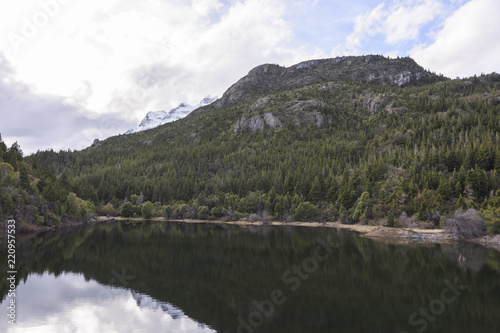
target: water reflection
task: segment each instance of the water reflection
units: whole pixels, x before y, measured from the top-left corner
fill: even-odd
[[[180,309],[170,304],[157,301],[149,296],[122,288],[111,288],[100,284],[92,280],[86,281],[81,274],[63,274],[56,277],[52,274],[46,273],[41,275],[35,274],[28,277],[26,281],[17,287],[17,301],[21,307],[18,313],[17,324],[14,328],[5,321],[0,322],[0,332],[34,332],[38,333],[69,332],[158,332],[180,332],[205,333],[214,331],[184,315]],[[4,301],[2,308],[7,306]]]
[[[500,294],[500,257],[498,252],[477,246],[426,244],[395,245],[371,241],[354,233],[323,228],[266,227],[247,227],[166,223],[123,223],[92,226],[70,231],[57,231],[19,240],[18,251],[20,257],[18,280],[25,278],[18,288],[27,290],[24,298],[20,297],[19,322],[24,328],[57,328],[56,332],[77,328],[81,331],[100,332],[116,331],[149,332],[160,330],[166,332],[189,332],[206,331],[251,333],[258,332],[416,332],[423,327],[409,322],[411,315],[438,299],[448,282],[458,281],[468,288],[428,323],[425,332],[499,332]],[[8,288],[3,279],[0,283],[0,294],[4,299]],[[330,253],[324,246],[317,252],[321,242],[335,244]],[[272,312],[268,301],[272,301]]]

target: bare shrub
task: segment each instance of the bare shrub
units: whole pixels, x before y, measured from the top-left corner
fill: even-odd
[[[398,221],[397,221],[400,226],[404,228],[416,228],[418,225],[417,220],[417,216],[408,217],[406,212],[403,212],[398,219]]]
[[[252,222],[256,222],[261,221],[261,217],[257,214],[252,214],[249,216],[249,220]]]
[[[355,222],[356,222],[354,218],[350,216],[344,216],[341,220],[341,224],[355,224]]]
[[[479,237],[485,234],[486,230],[485,222],[483,218],[478,215],[476,209],[470,209],[464,212],[461,208],[449,216],[445,221],[444,226],[447,231],[451,232],[454,237],[458,239],[466,239]]]
[[[270,224],[272,219],[272,215],[271,215],[265,210],[264,210],[261,215],[261,219],[264,225],[265,224]]]
[[[419,228],[422,229],[434,229],[435,227],[434,223],[432,222],[420,221],[418,225]]]
[[[427,221],[431,221],[436,227],[439,226],[440,219],[442,215],[441,214],[439,211],[428,211],[424,213],[424,215]]]
[[[250,221],[255,222],[263,222],[263,224],[270,224],[272,219],[272,215],[270,215],[267,211],[263,210],[260,214],[251,214],[249,217]]]

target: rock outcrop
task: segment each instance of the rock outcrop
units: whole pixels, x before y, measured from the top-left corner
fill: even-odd
[[[238,120],[233,129],[234,132],[237,133],[244,130],[248,130],[252,132],[264,129],[266,125],[272,129],[277,128],[281,128],[282,124],[280,120],[271,113],[266,113],[263,115],[257,115],[250,118],[243,117]]]

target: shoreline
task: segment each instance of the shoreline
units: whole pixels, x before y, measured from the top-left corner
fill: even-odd
[[[270,221],[266,223],[260,222],[253,222],[244,220],[234,221],[210,220],[186,219],[166,219],[162,217],[156,217],[151,219],[98,216],[91,222],[72,222],[55,227],[39,226],[24,223],[16,230],[21,233],[26,234],[45,232],[53,230],[65,230],[86,225],[114,222],[129,221],[133,221],[141,223],[146,221],[165,222],[171,222],[193,224],[234,225],[241,226],[281,226],[304,227],[318,227],[339,229],[357,232],[363,237],[369,238],[374,240],[388,242],[397,244],[426,243],[430,244],[462,242],[479,245],[500,251],[500,235],[492,236],[487,235],[474,239],[455,239],[453,236],[442,229],[399,228],[391,228],[378,225],[342,224],[338,222],[288,222]],[[6,230],[0,230],[1,234]]]
[[[243,220],[235,221],[210,220],[188,219],[167,219],[159,217],[150,219],[136,218],[110,217],[105,217],[101,216],[97,218],[97,223],[111,222],[130,221],[142,222],[146,221],[167,222],[172,222],[192,224],[205,224],[228,225],[251,226],[283,226],[306,227],[321,227],[343,229],[354,231],[365,234],[384,227],[378,226],[361,225],[357,224],[349,225],[342,224],[339,222],[328,222],[324,223],[318,222],[299,222],[301,221],[291,222],[269,221],[268,223],[247,221]]]
[[[485,236],[474,239],[466,239],[462,240],[453,238],[453,236],[442,229],[399,228],[392,228],[376,225],[342,224],[339,222],[287,222],[271,221],[267,223],[259,222],[252,222],[243,220],[237,221],[208,220],[188,219],[180,220],[176,219],[154,218],[146,220],[142,218],[102,217],[97,217],[98,223],[126,221],[132,220],[138,222],[152,221],[163,222],[172,222],[192,224],[238,225],[239,226],[281,226],[304,227],[318,227],[342,229],[357,232],[363,237],[370,238],[374,240],[390,242],[399,244],[420,243],[445,243],[464,242],[483,246],[487,248],[493,248],[500,252],[500,235],[492,236]]]

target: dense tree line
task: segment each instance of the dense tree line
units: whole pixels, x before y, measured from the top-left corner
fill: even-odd
[[[83,200],[71,192],[71,187],[68,176],[63,173],[57,177],[49,168],[42,169],[36,162],[32,165],[25,160],[21,148],[16,141],[9,149],[0,137],[0,217],[5,223],[4,218],[14,218],[19,224],[18,229],[30,228],[30,225],[57,225],[63,222],[87,220],[90,214],[94,212],[95,208],[92,202]]]
[[[181,218],[237,218],[252,214],[262,218],[264,213],[275,219],[286,220],[340,220],[350,223],[393,217],[396,224],[404,217],[438,226],[443,217],[460,208],[465,210],[471,208],[492,212],[500,206],[500,133],[500,75],[493,74],[467,79],[434,83],[417,87],[398,87],[356,82],[335,82],[280,92],[267,96],[274,102],[265,107],[254,109],[250,107],[255,101],[224,108],[208,107],[182,120],[145,132],[114,137],[82,151],[39,152],[28,159],[38,166],[53,173],[52,184],[65,183],[64,189],[90,202],[102,213],[130,216],[141,215],[143,202],[148,202],[147,214]],[[283,124],[282,128],[235,132],[234,125],[242,116],[249,117],[271,111]],[[320,126],[300,120],[319,113],[324,121]],[[292,109],[302,101],[315,101],[316,108]],[[138,204],[131,196],[142,194],[144,200]]]

